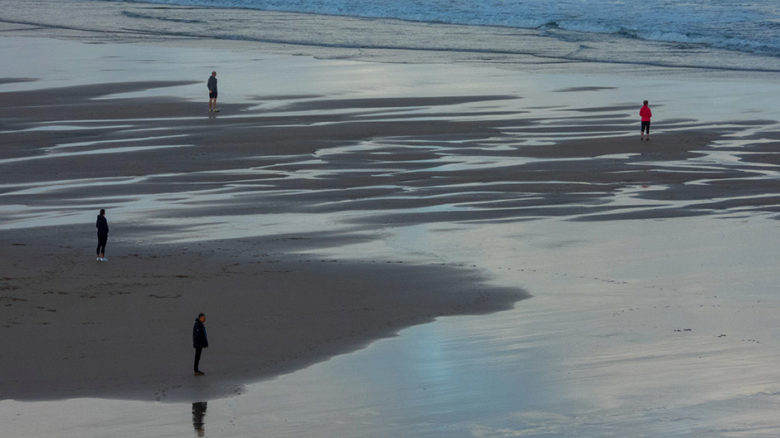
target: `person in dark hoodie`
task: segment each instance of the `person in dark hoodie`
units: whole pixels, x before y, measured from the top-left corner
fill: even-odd
[[[105,250],[107,242],[109,230],[107,220],[105,216],[105,209],[101,209],[100,213],[97,217],[96,225],[97,231],[98,243],[96,251],[97,261],[103,262],[107,262],[108,260],[105,256]]]
[[[220,112],[217,108],[217,101],[218,93],[217,84],[216,71],[213,71],[207,82],[207,88],[209,92],[209,112]]]
[[[205,325],[204,325],[206,318],[204,313],[200,313],[195,321],[193,329],[193,347],[195,348],[194,371],[194,376],[204,376],[203,372],[199,370],[199,365],[202,349],[208,347],[208,343]]]

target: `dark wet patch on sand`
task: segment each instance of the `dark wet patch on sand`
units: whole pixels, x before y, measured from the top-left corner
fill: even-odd
[[[161,398],[172,400],[227,396],[236,385],[295,370],[328,357],[361,348],[376,339],[394,335],[400,329],[445,315],[488,313],[511,308],[516,301],[529,296],[522,290],[486,286],[479,274],[461,269],[405,263],[350,262],[330,259],[312,264],[303,256],[257,254],[258,248],[287,249],[290,236],[275,238],[249,239],[193,245],[162,245],[138,249],[140,257],[116,256],[107,263],[90,262],[81,249],[61,250],[38,255],[31,247],[19,247],[0,261],[1,270],[36,275],[16,279],[25,297],[0,295],[0,303],[13,304],[15,316],[0,328],[14,357],[1,357],[3,396],[19,400],[72,398],[96,396],[154,400],[157,388],[175,385],[178,389]],[[202,311],[209,315],[208,328],[213,348],[205,352],[202,364],[208,368],[211,385],[204,389],[186,372],[192,353],[187,335],[196,314]],[[51,230],[39,229],[31,233],[31,239],[49,239]],[[255,269],[254,264],[268,260],[275,269]],[[73,228],[66,234],[76,236],[79,232]],[[172,270],[188,275],[169,275]],[[0,239],[5,240],[9,233],[0,233]],[[58,294],[45,293],[56,287]]]
[[[39,79],[33,78],[20,78],[10,77],[6,77],[4,78],[0,78],[0,85],[16,83],[31,82],[37,81]]]
[[[573,92],[594,91],[611,90],[616,89],[616,87],[600,86],[585,86],[583,87],[571,87],[562,89],[554,90],[556,92]]]

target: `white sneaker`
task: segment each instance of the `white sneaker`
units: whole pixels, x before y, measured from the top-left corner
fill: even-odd
[[[103,258],[99,260],[103,262],[107,262],[109,261],[108,258]]]
[[[97,257],[96,260],[97,261],[99,262],[103,260],[99,257]]]

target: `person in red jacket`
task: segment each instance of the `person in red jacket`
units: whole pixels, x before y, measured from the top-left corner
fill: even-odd
[[[650,122],[652,115],[652,111],[648,105],[648,101],[644,99],[643,105],[640,110],[639,114],[641,118],[640,141],[644,139],[645,133],[647,134],[646,139],[648,142],[650,139]]]

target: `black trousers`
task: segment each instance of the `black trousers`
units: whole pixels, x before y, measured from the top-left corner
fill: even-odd
[[[203,347],[198,347],[196,348],[195,348],[194,369],[195,372],[199,372],[199,364],[201,356],[202,351]]]
[[[107,243],[108,235],[109,234],[98,234],[98,243],[96,251],[96,255],[105,254],[105,248]]]

